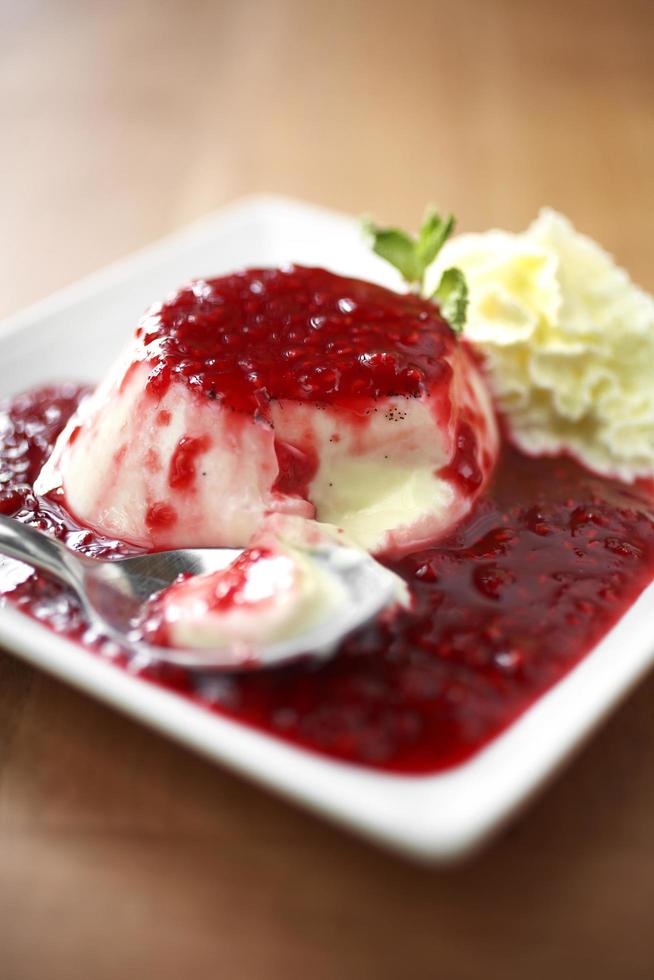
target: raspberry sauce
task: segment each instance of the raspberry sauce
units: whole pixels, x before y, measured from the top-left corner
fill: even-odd
[[[432,773],[462,762],[486,744],[577,663],[597,643],[654,577],[654,523],[647,514],[646,496],[617,482],[592,476],[569,459],[531,459],[506,448],[491,486],[478,501],[470,517],[442,542],[391,565],[408,582],[416,597],[415,608],[390,623],[369,625],[347,641],[334,659],[322,666],[301,666],[237,677],[195,675],[163,668],[142,671],[142,680],[166,686],[201,705],[309,749],[353,763],[406,774]],[[139,551],[78,526],[56,501],[36,498],[31,484],[84,389],[64,386],[27,393],[5,403],[0,414],[0,511],[47,531],[85,554],[111,559]],[[17,563],[0,559],[0,590],[14,605],[59,633],[83,643],[92,655],[109,656],[119,669],[127,663],[127,655],[88,628],[75,597]],[[474,479],[465,463],[466,433],[461,432],[459,478]],[[162,511],[152,519],[172,519]]]
[[[437,385],[446,386],[451,374],[447,357],[454,350],[455,337],[435,305],[414,295],[402,295],[373,284],[339,276],[319,268],[291,266],[280,269],[250,269],[220,278],[193,282],[148,312],[137,330],[152,369],[148,386],[159,398],[172,380],[183,380],[189,387],[240,412],[265,414],[270,399],[288,399],[348,407],[357,402],[396,395],[417,397]]]

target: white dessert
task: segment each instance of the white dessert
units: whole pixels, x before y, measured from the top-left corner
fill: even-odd
[[[269,400],[266,419],[233,410],[227,402],[212,400],[183,378],[174,377],[160,394],[150,391],[152,346],[146,317],[142,329],[93,395],[85,401],[60,437],[53,456],[36,482],[39,494],[62,489],[68,508],[79,520],[99,532],[149,548],[208,546],[244,547],[266,514],[277,512],[311,518],[341,526],[358,545],[372,552],[400,554],[435,540],[465,516],[485,484],[497,457],[498,438],[493,409],[481,375],[464,345],[452,341],[443,358],[446,381],[425,386],[418,397],[390,396],[345,405],[278,398]],[[462,423],[475,435],[470,464],[479,477],[466,487],[447,468],[456,461]],[[309,473],[305,484],[290,489],[280,486],[279,446]]]
[[[299,636],[317,625],[338,618],[346,600],[343,581],[314,558],[323,546],[352,549],[353,543],[334,528],[303,519],[277,514],[267,518],[240,556],[226,568],[217,572],[180,579],[151,600],[149,611],[140,625],[139,632],[160,645],[182,648],[211,649],[226,647],[257,653],[262,647]],[[396,606],[409,606],[408,591],[404,582],[388,569],[379,570],[390,582]]]

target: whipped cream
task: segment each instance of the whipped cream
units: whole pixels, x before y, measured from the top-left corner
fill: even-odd
[[[594,471],[628,481],[654,475],[654,300],[634,283],[604,250],[589,238],[577,232],[564,216],[545,208],[527,230],[519,235],[499,230],[461,235],[446,244],[429,274],[429,283],[436,283],[443,269],[455,265],[464,271],[471,294],[465,336],[482,353],[494,397],[518,446],[530,454],[569,453]]]

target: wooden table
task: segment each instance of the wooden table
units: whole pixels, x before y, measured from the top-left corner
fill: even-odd
[[[523,227],[543,202],[555,205],[613,250],[645,287],[654,288],[652,221],[654,210],[654,3],[472,0],[444,3],[265,0],[255,2],[0,0],[0,309],[7,313],[247,191],[277,190],[343,209],[415,225],[429,199],[457,211],[463,228]],[[5,980],[140,978],[448,978],[648,978],[654,975],[654,678],[646,682],[548,792],[484,854],[461,868],[440,872],[411,865],[368,847],[191,755],[6,655],[0,657],[0,976]]]

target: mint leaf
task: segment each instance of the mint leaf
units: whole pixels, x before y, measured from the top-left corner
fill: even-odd
[[[371,239],[373,251],[398,269],[407,283],[419,292],[423,291],[425,271],[433,261],[454,228],[455,220],[451,213],[444,219],[433,209],[428,209],[417,237],[413,237],[400,229],[394,228],[381,228],[369,221],[364,222],[364,229]]]
[[[409,235],[399,229],[391,228],[379,228],[371,223],[367,223],[367,229],[372,238],[372,248],[375,253],[399,270],[404,279],[410,284],[420,283],[422,276],[422,271],[417,261],[415,243]]]
[[[454,216],[450,213],[444,220],[435,210],[428,210],[420,230],[416,244],[416,255],[421,266],[423,276],[425,271],[435,258],[454,228],[455,222]]]
[[[468,289],[464,275],[460,269],[452,267],[444,271],[432,298],[437,300],[443,317],[447,320],[453,330],[457,333],[461,332],[465,323],[468,303]]]

